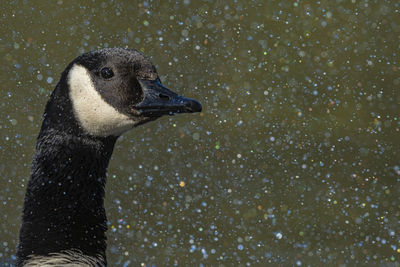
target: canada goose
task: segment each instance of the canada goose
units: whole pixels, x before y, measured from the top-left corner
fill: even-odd
[[[78,57],[69,64],[63,73],[45,108],[43,123],[37,139],[36,151],[33,160],[30,179],[26,191],[17,256],[17,266],[106,266],[106,215],[104,207],[104,199],[107,167],[117,138],[124,132],[136,126],[157,119],[163,115],[198,112],[202,109],[201,104],[195,100],[177,95],[162,85],[154,66],[145,56],[136,50],[116,48],[111,48],[86,53]]]

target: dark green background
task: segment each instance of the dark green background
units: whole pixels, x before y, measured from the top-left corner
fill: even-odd
[[[9,1],[2,3],[0,25],[0,263],[10,262],[15,253],[24,193],[44,106],[62,71],[69,62],[84,51],[114,46],[136,48],[152,58],[165,85],[183,95],[199,99],[204,112],[160,119],[125,134],[117,143],[109,169],[106,206],[109,221],[108,242],[108,259],[111,266],[169,265],[188,266],[258,266],[272,264],[307,266],[399,265],[400,247],[399,205],[400,149],[400,3],[396,1],[329,1],[148,1]]]

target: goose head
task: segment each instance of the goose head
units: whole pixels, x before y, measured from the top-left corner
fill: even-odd
[[[154,65],[141,53],[133,49],[109,48],[85,53],[70,63],[52,96],[46,109],[46,115],[59,114],[68,109],[72,109],[72,116],[81,132],[89,135],[102,137],[111,136],[117,136],[134,127],[156,119],[164,115],[173,115],[177,113],[186,113],[201,112],[202,106],[198,101],[181,96],[164,86],[161,82]],[[62,118],[58,118],[58,122],[65,124]],[[68,102],[70,106],[66,107],[64,101]],[[64,94],[64,98],[60,96]]]
[[[107,167],[117,137],[131,128],[168,114],[200,112],[202,107],[196,100],[180,96],[162,85],[154,65],[142,54],[135,50],[112,48],[85,53],[71,62],[63,73],[60,80],[47,103],[42,126],[37,142],[37,146],[33,162],[31,176],[26,193],[18,252],[17,266],[106,266],[106,239],[105,234],[107,221],[103,203]]]

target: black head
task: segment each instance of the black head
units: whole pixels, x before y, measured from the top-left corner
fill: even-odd
[[[94,136],[102,136],[119,135],[135,126],[154,120],[164,115],[172,115],[176,113],[185,113],[200,112],[202,108],[200,103],[195,100],[178,95],[162,85],[154,66],[143,54],[135,50],[116,48],[110,48],[86,53],[74,60],[68,67],[67,79],[69,96],[72,105],[73,113],[81,128],[87,133]]]

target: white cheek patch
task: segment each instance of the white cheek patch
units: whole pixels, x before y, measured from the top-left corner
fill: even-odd
[[[69,86],[69,94],[72,104],[74,113],[82,128],[88,133],[95,136],[106,136],[115,135],[117,136],[130,129],[135,126],[135,121],[126,115],[119,112],[113,107],[102,99],[101,95],[99,93],[95,88],[89,73],[83,66],[75,64],[69,72],[68,80]]]

